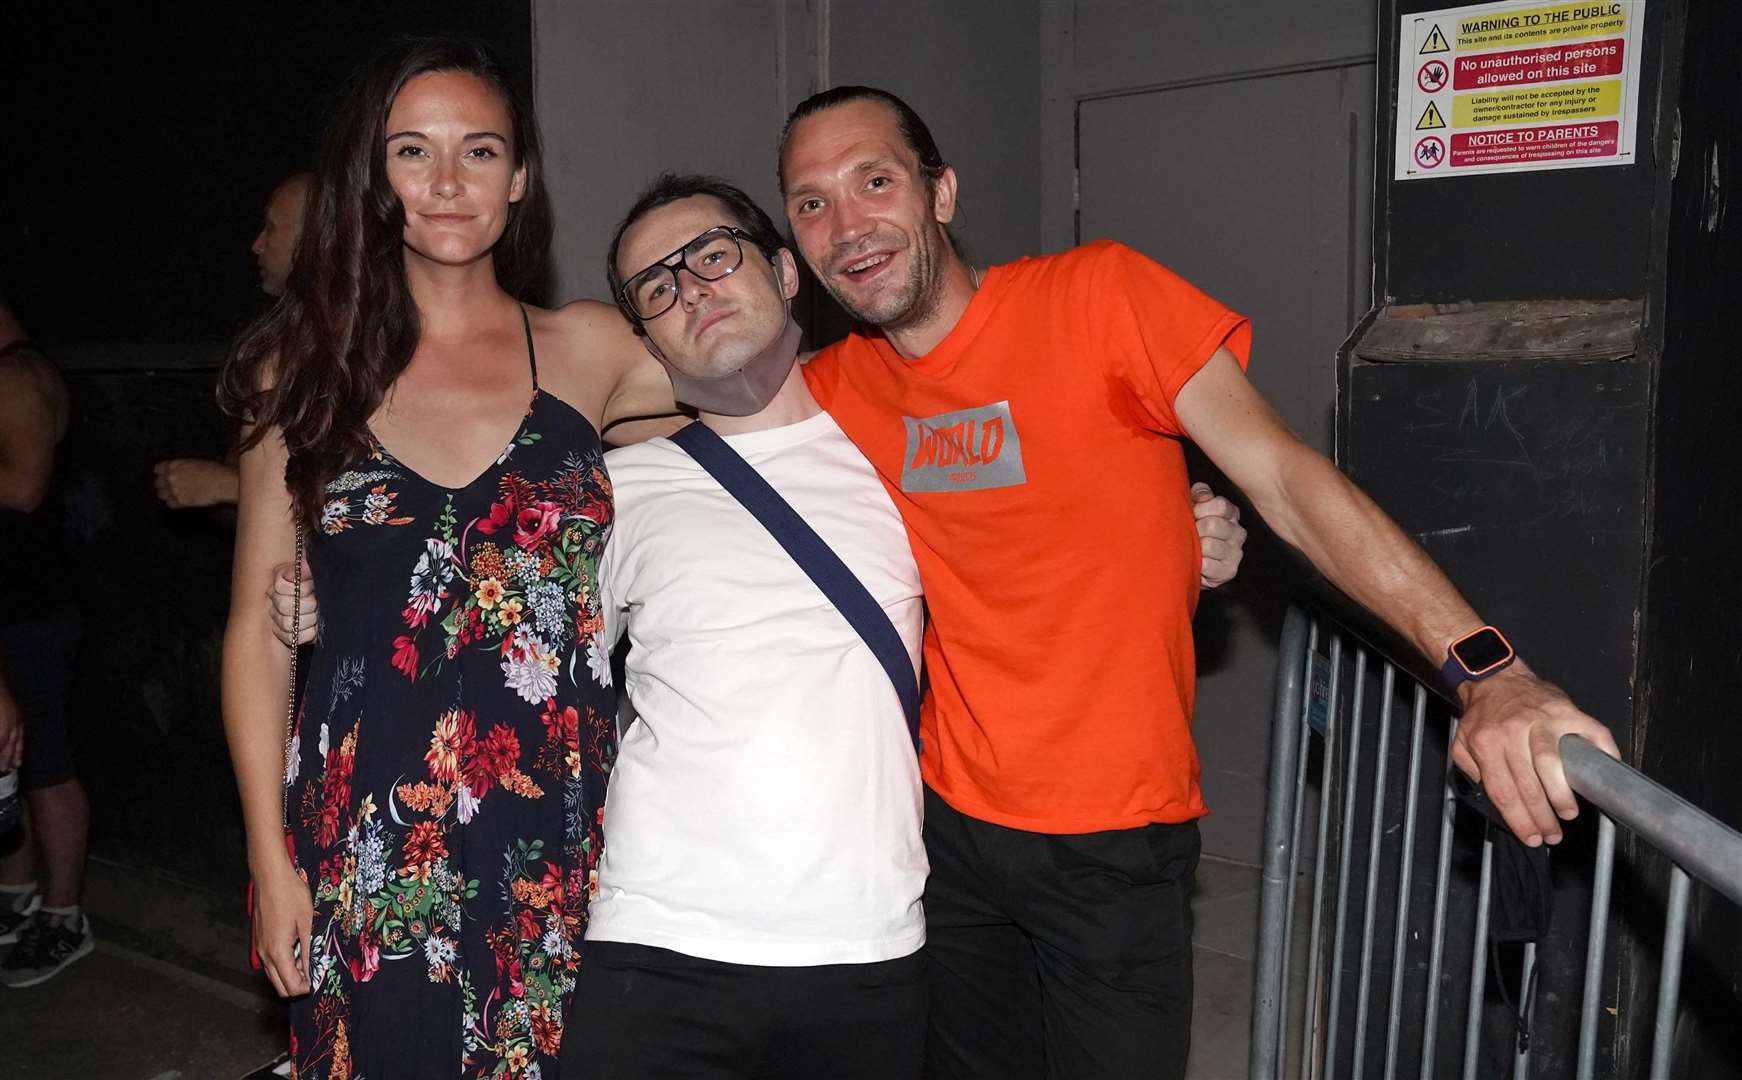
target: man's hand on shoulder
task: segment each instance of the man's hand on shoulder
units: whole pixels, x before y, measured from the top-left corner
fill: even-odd
[[[1559,687],[1535,675],[1521,661],[1481,682],[1466,683],[1460,690],[1465,706],[1451,751],[1453,762],[1472,779],[1479,781],[1514,833],[1530,845],[1558,843],[1562,836],[1560,821],[1577,817],[1578,801],[1566,779],[1559,753],[1559,739],[1566,734],[1580,734],[1610,756],[1619,758],[1617,746],[1607,727],[1578,709]]]
[[[1239,523],[1240,508],[1224,496],[1217,496],[1207,484],[1199,482],[1191,486],[1192,509],[1200,542],[1201,554],[1200,584],[1203,589],[1212,589],[1228,583],[1236,576],[1242,558],[1247,532]]]
[[[314,643],[318,639],[320,613],[312,570],[304,559],[299,606],[294,563],[285,563],[274,566],[272,580],[267,595],[273,635],[288,648]]]

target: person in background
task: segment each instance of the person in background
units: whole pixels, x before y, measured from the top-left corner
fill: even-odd
[[[26,803],[21,827],[0,842],[0,987],[22,988],[44,982],[93,949],[94,939],[80,904],[84,880],[89,814],[87,796],[75,772],[66,707],[80,636],[78,611],[67,600],[46,603],[0,603],[0,772],[16,767]],[[57,465],[71,415],[67,388],[54,363],[29,341],[14,314],[0,302],[0,565],[28,573],[33,580],[62,581],[76,573],[66,553],[65,508]]]
[[[251,246],[258,265],[261,291],[274,299],[283,293],[301,233],[311,174],[299,171],[285,178],[274,188],[267,201],[262,224]],[[234,459],[174,458],[158,462],[154,469],[154,486],[159,499],[172,510],[235,504],[238,496],[238,473]]]

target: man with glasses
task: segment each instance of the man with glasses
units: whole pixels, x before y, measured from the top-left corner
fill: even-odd
[[[630,636],[624,691],[637,717],[622,737],[605,810],[607,839],[564,1056],[589,1076],[918,1077],[925,1029],[922,892],[925,878],[917,762],[889,678],[855,632],[758,522],[675,443],[658,439],[609,454],[617,513],[599,581],[610,634]],[[799,331],[788,312],[798,270],[768,217],[737,191],[703,178],[662,177],[632,208],[612,243],[608,275],[623,310],[672,377],[677,399],[700,408],[702,421],[768,480],[853,570],[892,622],[916,665],[923,617],[919,583],[899,517],[865,461],[810,396],[797,365]]]
[[[857,633],[756,519],[674,441],[657,439],[607,455],[617,503],[613,536],[600,570],[610,633],[630,636],[624,690],[638,717],[623,736],[605,811],[606,843],[565,1054],[592,1077],[919,1077],[926,1029],[921,896],[928,868],[921,838],[921,786],[915,753],[891,679]],[[739,190],[710,178],[665,176],[642,195],[616,232],[606,269],[621,307],[672,378],[677,397],[771,484],[860,580],[896,628],[908,660],[918,665],[923,616],[919,579],[901,520],[870,465],[811,395],[797,363],[799,331],[790,314],[797,269],[769,217]],[[1203,571],[1212,585],[1230,576],[1239,551],[1214,543]]]

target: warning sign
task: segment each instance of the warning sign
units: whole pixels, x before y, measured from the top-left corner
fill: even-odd
[[[1568,80],[1622,75],[1624,42],[1618,38],[1579,45],[1512,50],[1463,57],[1455,64],[1454,90],[1492,89],[1510,85],[1547,83]]]
[[[1451,164],[1452,168],[1529,162],[1547,159],[1571,159],[1597,157],[1613,154],[1619,138],[1619,123],[1611,120],[1595,124],[1553,126],[1496,130],[1452,135]]]
[[[1459,95],[1454,99],[1453,124],[1459,128],[1542,119],[1574,119],[1615,115],[1620,108],[1620,79],[1539,89],[1526,88],[1495,93],[1476,93]]]
[[[1414,158],[1418,167],[1424,170],[1434,169],[1443,162],[1445,155],[1445,145],[1439,137],[1427,136],[1417,141],[1414,152]]]
[[[1536,0],[1512,0],[1403,15],[1399,24],[1395,178],[1399,180],[1490,173],[1627,164],[1633,162],[1639,91],[1639,43],[1645,0],[1549,4]],[[1418,133],[1445,129],[1445,140]]]

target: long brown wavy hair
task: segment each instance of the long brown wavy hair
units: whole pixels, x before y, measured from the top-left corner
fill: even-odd
[[[239,335],[224,365],[217,392],[221,408],[244,424],[243,451],[259,443],[273,428],[281,432],[289,456],[284,479],[300,521],[317,521],[325,485],[348,464],[373,450],[367,424],[396,378],[405,370],[420,340],[421,320],[406,279],[403,254],[404,208],[387,177],[384,138],[389,111],[406,82],[428,72],[461,72],[480,78],[500,95],[510,116],[514,164],[527,169],[524,198],[510,206],[504,232],[491,251],[498,285],[522,302],[539,303],[548,284],[552,213],[542,174],[542,146],[531,103],[483,44],[463,39],[421,38],[399,40],[356,74],[343,94],[320,156],[286,290],[274,306]]]

